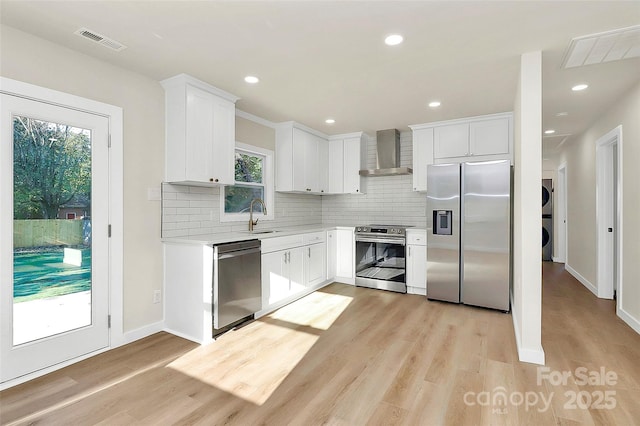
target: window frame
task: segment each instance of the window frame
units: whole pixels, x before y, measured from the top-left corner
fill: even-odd
[[[254,219],[260,219],[260,221],[270,221],[275,219],[274,190],[274,152],[267,149],[239,142],[236,141],[234,153],[240,151],[250,154],[264,156],[262,183],[264,187],[264,201],[266,206],[267,216],[259,212],[255,212]],[[250,213],[225,213],[225,207],[226,187],[235,185],[224,185],[220,191],[220,222],[235,222],[248,221],[250,217]],[[245,185],[245,182],[235,182],[240,185]],[[249,183],[250,186],[259,186],[254,183]]]

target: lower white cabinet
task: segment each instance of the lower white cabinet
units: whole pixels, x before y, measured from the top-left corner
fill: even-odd
[[[411,294],[417,294],[426,295],[427,280],[426,267],[426,258],[427,254],[426,239],[426,230],[411,229],[413,230],[407,230],[406,270],[406,278],[407,292]]]
[[[354,235],[355,229],[351,227],[352,228],[338,228],[336,231],[336,281],[348,284],[355,284],[355,244]]]
[[[306,282],[306,286],[309,287],[323,283],[326,279],[326,243],[311,244],[305,248],[305,262]]]
[[[326,260],[327,256],[326,233],[323,231],[291,236],[270,238],[263,241],[261,262],[263,299],[263,312],[271,310],[294,300],[326,282],[327,278]]]
[[[327,279],[332,280],[336,279],[337,259],[337,230],[328,230],[327,233],[327,272]]]
[[[292,294],[304,288],[304,260],[302,248],[298,247],[290,250],[284,250],[263,254],[261,261],[263,289],[263,307],[274,304],[288,297]],[[266,287],[265,282],[269,284]]]
[[[164,321],[166,330],[174,334],[199,343],[207,343],[212,341],[213,314],[212,297],[213,269],[213,249],[212,245],[163,243],[164,253]]]

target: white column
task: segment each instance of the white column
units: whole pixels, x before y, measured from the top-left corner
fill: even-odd
[[[541,260],[541,207],[540,198],[542,171],[542,110],[542,66],[541,51],[525,53],[521,57],[521,66],[514,108],[514,149],[515,153],[514,178],[514,272],[512,294],[512,308],[514,325],[520,361],[540,364],[544,364],[544,353],[541,343],[541,287],[542,283]]]

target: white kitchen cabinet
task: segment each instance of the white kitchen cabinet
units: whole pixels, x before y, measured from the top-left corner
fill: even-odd
[[[496,114],[489,116],[475,117],[462,120],[455,120],[455,123],[446,125],[441,124],[434,127],[434,158],[437,163],[492,160],[503,159],[512,159],[512,113]]]
[[[439,159],[444,158],[448,158],[463,157],[469,154],[469,123],[462,123],[460,124],[456,124],[439,126],[434,128],[434,157]]]
[[[166,330],[174,334],[199,343],[207,343],[212,341],[213,313],[213,298],[212,294],[213,272],[213,247],[209,245],[164,243],[163,247],[164,253],[164,289],[163,293],[164,307],[164,322]]]
[[[351,227],[341,227],[336,230],[336,281],[337,281],[347,284],[355,284],[355,246],[354,233],[355,229]]]
[[[305,260],[306,286],[309,287],[320,284],[326,280],[326,243],[317,243],[305,247]]]
[[[276,129],[276,191],[285,192],[300,192],[316,194],[321,194],[327,192],[327,162],[328,150],[326,138],[316,134],[311,130],[293,122],[280,123]]]
[[[486,120],[469,123],[469,155],[476,156],[503,154],[509,154],[509,131],[510,127],[508,118],[502,118],[500,119]]]
[[[261,264],[263,287],[263,307],[274,304],[289,297],[291,295],[304,289],[305,285],[304,266],[304,251],[302,247],[297,247],[291,249],[262,254],[261,259]],[[265,281],[269,286],[264,286]]]
[[[413,191],[427,191],[427,166],[433,163],[434,128],[417,128],[412,130],[413,136],[412,140],[413,150]]]
[[[360,170],[365,168],[363,164],[366,158],[366,142],[362,133],[360,136],[354,137],[349,137],[344,139],[344,193],[351,194],[362,194],[366,192],[364,185],[365,180],[359,173]]]
[[[326,231],[319,231],[271,238],[262,239],[262,275],[263,309],[258,316],[265,314],[297,299],[327,283],[327,261]]]
[[[344,143],[342,139],[330,139],[328,142],[327,166],[328,174],[328,194],[340,194],[344,193]]]
[[[165,90],[166,137],[165,148],[165,181],[173,183],[195,185],[213,185],[234,184],[235,146],[235,103],[239,98],[187,75],[182,74],[160,82]]]
[[[426,230],[409,229],[406,236],[407,240],[406,265],[406,278],[407,292],[411,294],[417,294],[426,295],[427,278],[426,271],[426,258],[427,254],[426,239],[427,237]]]
[[[337,262],[337,230],[328,230],[327,233],[327,241],[326,245],[327,249],[327,279],[332,281],[336,278]]]
[[[366,168],[366,160],[367,138],[365,134],[361,132],[331,136],[329,142],[328,168],[329,168],[328,182],[329,193],[334,194],[362,194],[367,192],[365,186],[366,180],[359,173],[360,170]]]
[[[263,307],[277,302],[287,297],[290,293],[290,281],[288,271],[288,251],[278,251],[261,255],[261,271],[263,286]],[[264,285],[265,281],[268,285]]]

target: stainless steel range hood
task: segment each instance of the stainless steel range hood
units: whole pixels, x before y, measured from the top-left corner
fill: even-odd
[[[412,169],[407,167],[400,167],[400,132],[396,129],[389,129],[376,132],[376,169],[359,170],[360,176],[382,176],[403,175],[412,174]]]

